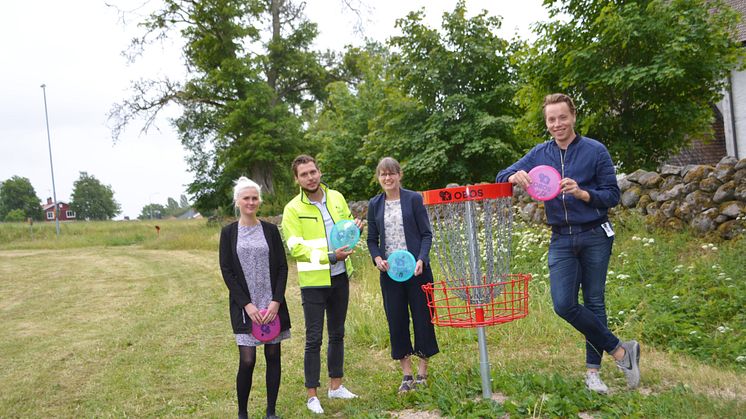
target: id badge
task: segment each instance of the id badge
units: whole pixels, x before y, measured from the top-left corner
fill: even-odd
[[[606,222],[601,225],[607,236],[608,237],[612,237],[616,234],[615,233],[609,221]]]

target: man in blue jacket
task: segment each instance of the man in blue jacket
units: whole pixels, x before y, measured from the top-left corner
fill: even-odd
[[[639,361],[640,345],[634,340],[622,342],[608,329],[605,305],[605,281],[615,233],[607,217],[608,209],[618,204],[620,194],[613,163],[606,147],[596,140],[578,135],[574,131],[576,112],[572,99],[566,95],[557,93],[545,97],[543,108],[546,126],[553,139],[536,146],[517,162],[499,173],[496,182],[509,182],[527,189],[531,182],[528,172],[537,165],[548,165],[558,170],[562,176],[560,194],[555,198],[544,202],[548,224],[553,227],[548,256],[551,293],[555,312],[585,336],[586,342],[586,386],[593,391],[605,394],[608,390],[599,375],[603,350],[612,355],[618,366],[625,374],[629,388],[636,388],[640,381]],[[583,291],[583,304],[578,303],[578,289]]]

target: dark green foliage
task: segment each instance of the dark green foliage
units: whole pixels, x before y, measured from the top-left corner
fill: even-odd
[[[93,175],[89,175],[85,172],[80,172],[80,178],[74,182],[70,206],[71,210],[75,211],[77,219],[82,220],[109,220],[121,212],[120,206],[114,199],[114,193],[110,185],[104,185],[97,179]]]
[[[4,217],[3,221],[8,222],[21,222],[26,220],[27,219],[26,215],[22,209],[15,209],[10,211],[9,211],[5,217]]]
[[[389,130],[387,114],[377,122],[376,131],[384,140],[379,143],[382,154],[398,151],[407,163],[409,184],[420,189],[442,187],[451,181],[462,184],[493,180],[496,171],[519,157],[519,143],[513,132],[514,118],[518,115],[513,100],[515,89],[515,74],[511,67],[509,43],[495,34],[501,23],[500,18],[489,16],[485,11],[467,19],[465,2],[460,1],[451,13],[444,13],[441,31],[424,26],[421,12],[411,13],[396,23],[404,34],[391,40],[391,47],[400,52],[392,56],[392,74],[396,85],[417,102],[401,110],[410,114],[409,119],[399,130]]]
[[[653,168],[667,157],[686,146],[692,138],[704,138],[710,133],[713,116],[711,105],[719,100],[729,72],[745,53],[733,36],[738,16],[722,1],[684,0],[644,0],[622,1],[600,0],[545,0],[553,20],[536,26],[537,42],[522,52],[520,72],[526,83],[518,97],[527,110],[521,125],[521,131],[532,138],[546,138],[545,129],[539,106],[544,95],[562,91],[575,98],[578,109],[577,132],[604,141],[615,160],[628,172],[641,168]]]
[[[37,196],[35,191],[29,180],[24,177],[14,176],[0,184],[0,221],[21,221],[27,218],[31,218],[35,220],[42,220],[43,215],[40,200]],[[12,214],[11,220],[7,217]],[[18,219],[20,214],[20,220]]]
[[[399,160],[404,171],[404,187],[419,190],[437,188],[452,182],[473,183],[492,180],[499,169],[517,159],[525,144],[513,134],[513,123],[518,114],[513,101],[515,90],[515,74],[509,61],[510,45],[493,33],[500,25],[500,18],[487,16],[486,11],[467,19],[465,2],[459,2],[452,12],[444,14],[441,31],[425,26],[422,12],[413,12],[396,22],[403,35],[392,38],[386,47],[369,44],[365,49],[349,48],[344,57],[344,66],[349,84],[337,83],[328,86],[328,98],[316,124],[309,130],[309,137],[323,145],[322,169],[331,185],[355,199],[367,199],[379,190],[374,174],[375,165],[383,156],[391,156]]]

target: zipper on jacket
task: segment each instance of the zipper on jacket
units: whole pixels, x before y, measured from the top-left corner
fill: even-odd
[[[569,220],[565,199],[565,194],[566,193],[562,192],[562,201],[563,205],[566,224],[568,225],[569,229],[569,234],[572,234],[572,227],[569,222]],[[561,164],[561,176],[564,180],[565,177],[564,156],[564,154],[562,153],[562,149],[558,147],[559,149]],[[568,144],[568,148],[569,150],[569,146]]]

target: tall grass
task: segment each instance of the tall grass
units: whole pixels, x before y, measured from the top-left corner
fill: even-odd
[[[32,226],[25,223],[0,223],[0,249],[6,250],[15,249],[67,249],[98,246],[110,247],[119,246],[141,245],[147,248],[156,249],[217,250],[220,226],[216,224],[210,224],[205,220],[137,220],[135,221],[122,221],[64,222],[60,224],[60,234],[58,238],[54,223],[36,223]]]
[[[353,401],[328,400],[322,391],[321,400],[328,414],[345,417],[384,417],[407,410],[436,412],[448,417],[565,417],[585,413],[601,417],[746,417],[743,388],[746,384],[743,341],[743,240],[708,243],[684,233],[648,231],[633,214],[619,220],[607,296],[611,325],[620,336],[639,338],[643,346],[643,387],[637,391],[626,390],[623,376],[607,363],[601,374],[612,390],[608,397],[589,393],[582,384],[584,343],[578,333],[553,313],[546,269],[546,228],[516,226],[513,272],[531,273],[529,317],[486,329],[494,392],[502,399],[499,403],[481,400],[477,338],[474,329],[437,328],[441,352],[431,360],[429,387],[404,395],[395,394],[401,376],[397,363],[391,360],[377,273],[362,246],[353,256],[357,271],[351,282],[351,298],[347,324],[345,383],[362,397]],[[54,239],[54,225],[39,226],[39,236],[27,238],[28,224],[0,224],[0,375],[0,417],[226,417],[235,416],[234,383],[237,353],[228,321],[227,294],[217,266],[218,227],[202,221],[159,221],[160,236],[150,222],[64,223],[61,237]],[[303,377],[304,328],[297,279],[292,270],[286,292],[292,320],[292,338],[283,343],[283,372],[278,411],[284,417],[306,417]],[[252,418],[264,416],[264,359],[259,355],[250,404]]]

